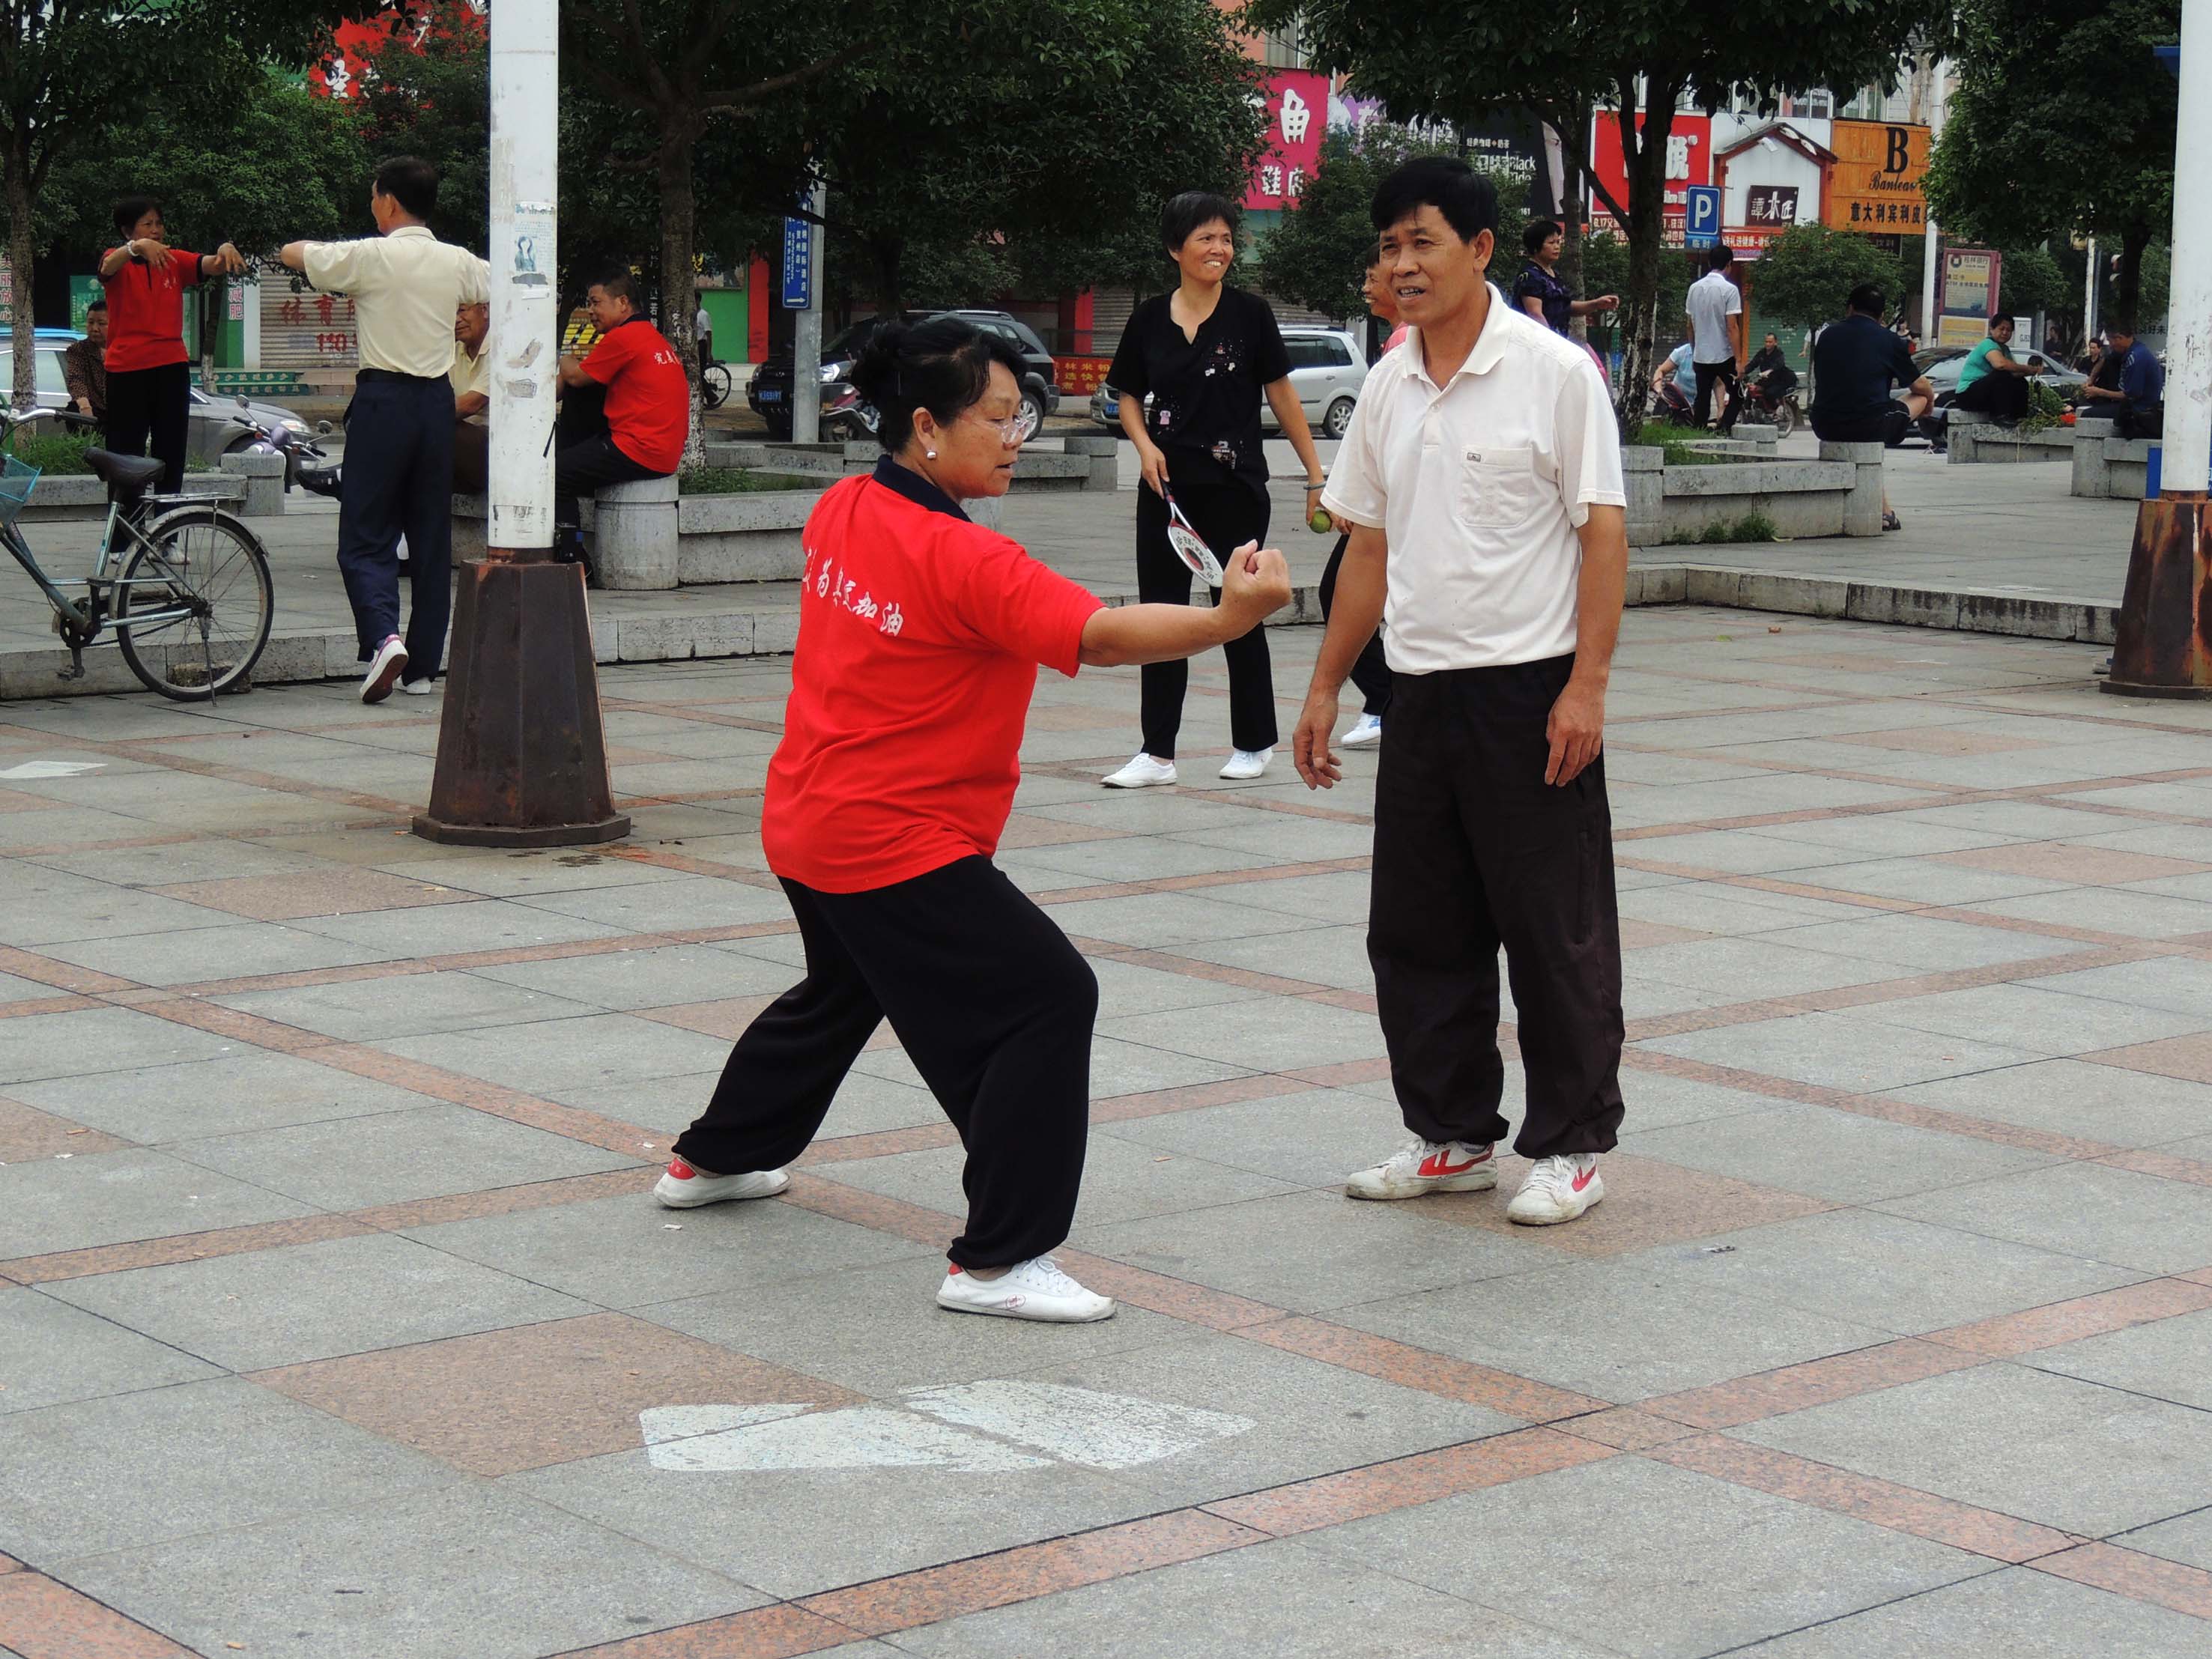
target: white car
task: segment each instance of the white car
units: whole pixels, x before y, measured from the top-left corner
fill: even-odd
[[[1340,440],[1347,429],[1368,366],[1358,337],[1349,330],[1292,325],[1281,330],[1291,368],[1290,377],[1309,423],[1317,435]],[[1261,416],[1263,431],[1278,429],[1272,408],[1263,402]]]
[[[1348,427],[1367,366],[1357,337],[1348,330],[1291,325],[1281,331],[1291,367],[1290,377],[1310,425],[1318,435],[1340,439]],[[1091,417],[1098,426],[1119,432],[1118,395],[1111,386],[1103,386],[1092,396]],[[1263,402],[1260,416],[1264,431],[1278,430],[1272,408]]]

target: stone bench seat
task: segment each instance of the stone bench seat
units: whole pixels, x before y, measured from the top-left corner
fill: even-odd
[[[1946,424],[1947,464],[1963,465],[2070,460],[2075,447],[2075,428],[2061,426],[2029,433],[2005,426],[1978,412],[1952,409]]]
[[[2143,500],[2148,486],[2148,460],[2154,440],[2124,440],[2110,435],[2111,421],[2103,419],[2076,426],[2079,436],[2074,448],[2070,494],[2081,498]]]
[[[1624,450],[1627,537],[1632,546],[1645,547],[1698,540],[1708,530],[1732,526],[1753,513],[1765,516],[1778,536],[1789,538],[1879,536],[1882,526],[1882,445],[1821,443],[1819,460],[1726,460],[1710,465],[1666,465],[1663,449],[1634,445]]]

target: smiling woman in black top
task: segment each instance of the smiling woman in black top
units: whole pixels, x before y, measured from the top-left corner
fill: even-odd
[[[1120,393],[1120,421],[1140,457],[1143,477],[1136,518],[1139,595],[1146,603],[1189,603],[1191,574],[1168,544],[1166,494],[1224,562],[1237,546],[1266,538],[1270,507],[1259,416],[1262,395],[1306,468],[1309,517],[1322,486],[1322,468],[1290,374],[1288,356],[1272,309],[1264,300],[1224,283],[1234,254],[1237,210],[1224,197],[1192,191],[1170,199],[1162,213],[1162,240],[1181,276],[1176,288],[1136,307],[1111,365],[1108,380]],[[1232,753],[1223,778],[1256,778],[1265,771],[1278,736],[1267,644],[1256,627],[1224,648],[1230,678]],[[1141,686],[1142,750],[1104,782],[1131,788],[1176,781],[1174,755],[1188,674],[1181,660],[1145,666]]]

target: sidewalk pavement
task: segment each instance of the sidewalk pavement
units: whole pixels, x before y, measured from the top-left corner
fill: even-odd
[[[1946,466],[1942,458],[1911,448],[1890,455],[1893,495],[1906,528],[1885,538],[1638,550],[1632,603],[1673,603],[1684,594],[1680,577],[1658,578],[1686,568],[1743,570],[1823,582],[1842,579],[1875,586],[1875,598],[1854,613],[1865,617],[1925,617],[1930,607],[1893,599],[1906,589],[1981,592],[2106,607],[2100,624],[2077,632],[2109,643],[2109,609],[2119,603],[2136,513],[2133,502],[2075,501],[2062,465]],[[594,593],[605,661],[654,661],[727,654],[735,641],[787,638],[796,592],[791,583],[746,583],[654,592]],[[274,634],[313,647],[273,652],[262,672],[265,681],[301,678],[304,660],[339,678],[352,671],[356,647],[335,561],[336,503],[295,491],[285,518],[251,521],[270,551],[277,597]],[[1133,525],[1138,475],[1133,450],[1121,448],[1121,494],[1020,494],[1005,502],[1001,526],[1047,562],[1104,596],[1133,598]],[[88,679],[74,688],[53,677],[67,659],[52,635],[50,611],[25,577],[0,572],[0,699],[137,688],[113,651],[100,647],[87,654]],[[1300,599],[1284,623],[1318,621],[1316,587],[1334,538],[1305,529],[1302,472],[1286,443],[1271,442],[1273,538],[1288,555]],[[33,543],[51,574],[76,574],[88,567],[100,538],[97,524],[64,523],[31,526]],[[1711,592],[1692,596],[1724,602],[1839,611],[1798,582],[1764,592]],[[1784,452],[1813,454],[1814,441],[1801,434]],[[2018,618],[2000,617],[1990,626],[2019,632]],[[1336,446],[1321,444],[1325,464]]]
[[[888,1032],[865,1055],[781,1200],[663,1212],[646,1189],[745,1021],[796,975],[793,923],[760,858],[757,796],[787,684],[778,660],[612,669],[604,679],[616,780],[637,828],[623,845],[522,854],[433,847],[404,830],[428,785],[438,701],[364,708],[340,685],[269,690],[206,712],[126,696],[11,707],[0,739],[0,1655],[428,1659],[784,1656],[1601,1656],[2020,1654],[2203,1659],[2212,1638],[2212,708],[2098,697],[2083,646],[1675,608],[1632,614],[1613,686],[1609,753],[1626,957],[1628,1119],[1601,1207],[1565,1229],[1510,1228],[1501,1190],[1388,1206],[1346,1201],[1342,1176],[1399,1144],[1361,928],[1376,757],[1355,752],[1338,791],[1215,782],[1226,694],[1218,655],[1196,665],[1183,787],[1115,795],[1094,781],[1134,744],[1136,675],[1045,678],[1001,862],[1086,951],[1102,983],[1089,1170],[1067,1267],[1122,1303],[1107,1324],[1047,1328],[942,1313],[930,1300],[962,1203],[957,1144]],[[1278,635],[1284,692],[1301,685],[1316,635]]]

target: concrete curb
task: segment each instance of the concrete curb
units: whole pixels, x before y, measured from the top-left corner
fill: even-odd
[[[2113,641],[2118,606],[2087,599],[2037,597],[1984,590],[1918,588],[1891,584],[1672,563],[1631,566],[1626,602],[1632,607],[1691,604],[1767,614],[1800,616],[2110,646]],[[592,627],[594,659],[603,665],[787,655],[795,647],[799,615],[795,606],[772,604],[593,618]],[[69,661],[64,650],[22,648],[0,651],[0,702],[138,690],[141,687],[114,651],[97,648],[87,653],[85,677],[72,683],[55,678]],[[276,634],[254,674],[258,684],[270,684],[352,679],[360,672],[354,634],[349,629]],[[1316,626],[1322,621],[1316,588],[1301,586],[1268,627]],[[1102,595],[1111,606],[1136,603],[1135,594]]]

